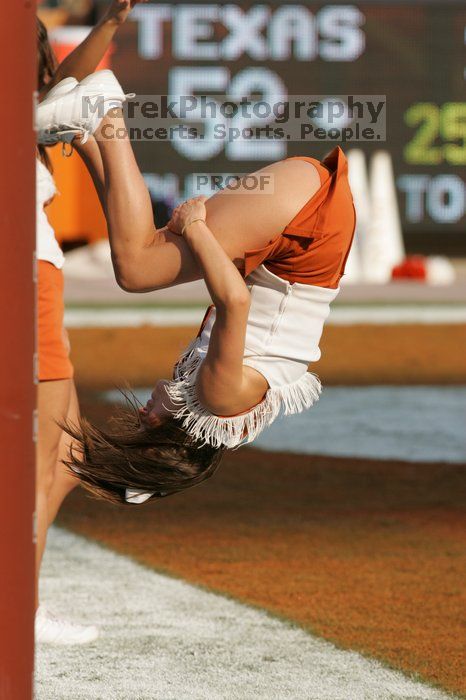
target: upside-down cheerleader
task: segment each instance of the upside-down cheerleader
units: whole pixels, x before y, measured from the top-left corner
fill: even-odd
[[[91,77],[81,90],[46,104],[39,118],[40,137],[77,142],[93,177],[107,217],[116,280],[126,291],[143,292],[204,278],[213,301],[198,335],[176,364],[172,378],[158,382],[146,405],[120,416],[112,433],[96,428],[83,419],[79,426],[67,426],[76,443],[67,463],[88,489],[105,499],[128,505],[172,494],[202,482],[214,472],[224,451],[251,441],[282,412],[290,415],[311,407],[321,392],[320,380],[307,368],[320,357],[319,343],[325,321],[338,291],[353,238],[355,219],[346,159],[341,148],[335,148],[322,162],[305,156],[277,162],[264,168],[273,186],[273,192],[252,192],[241,186],[233,192],[226,189],[207,200],[196,198],[177,207],[167,227],[155,228],[149,194],[138,168],[128,138],[121,138],[126,126],[120,109],[126,97],[112,73],[106,70]],[[79,98],[100,95],[103,110],[84,119],[79,112]]]

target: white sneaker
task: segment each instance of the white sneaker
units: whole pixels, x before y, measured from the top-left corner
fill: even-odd
[[[83,626],[71,623],[57,618],[50,614],[44,606],[40,605],[36,613],[35,620],[35,639],[36,643],[46,643],[60,645],[64,645],[85,644],[94,641],[100,635],[96,626]]]
[[[82,137],[82,143],[86,142],[90,134],[95,133],[104,117],[110,109],[121,108],[124,102],[134,95],[125,95],[118,81],[111,70],[103,70],[92,74],[68,91],[63,90],[56,92],[57,85],[38,106],[36,114],[36,124],[39,144],[50,145],[61,141],[69,144],[79,133]]]
[[[57,98],[62,96],[66,94],[78,86],[78,82],[76,78],[72,77],[69,77],[64,79],[58,83],[48,91],[44,99]]]
[[[40,106],[45,102],[47,106],[53,101],[61,98],[76,88],[79,84],[75,77],[68,77],[56,84],[47,94],[43,101],[36,105],[36,119],[35,128],[38,133],[38,143],[45,145],[51,145],[58,142],[58,138],[50,136],[46,136],[42,134],[39,124],[40,119],[44,114],[44,108]]]

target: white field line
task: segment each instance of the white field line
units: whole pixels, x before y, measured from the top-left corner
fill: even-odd
[[[84,623],[98,623],[102,636],[92,645],[80,647],[39,646],[36,663],[36,700],[244,700],[402,700],[447,700],[450,696],[353,652],[339,650],[332,645],[256,610],[220,596],[206,592],[184,582],[161,575],[73,534],[52,528],[42,574],[42,597],[57,613]]]
[[[110,308],[86,309],[72,308],[65,311],[65,324],[68,328],[123,327],[159,326],[160,327],[197,326],[201,323],[205,310],[200,308],[190,309],[154,309]],[[372,324],[376,325],[417,324],[466,324],[466,307],[418,306],[385,306],[375,307],[337,306],[332,309],[327,324],[336,325]]]
[[[171,309],[133,309],[129,308],[111,309],[101,308],[97,309],[66,309],[65,314],[65,326],[69,328],[84,328],[101,327],[105,328],[116,327],[130,327],[153,326],[169,327],[188,326],[199,326],[205,313],[205,308],[185,309],[181,308]]]

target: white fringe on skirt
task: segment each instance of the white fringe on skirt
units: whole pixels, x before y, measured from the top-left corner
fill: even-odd
[[[209,444],[217,448],[224,447],[231,449],[253,441],[262,430],[273,422],[282,410],[285,415],[295,414],[311,407],[319,398],[321,391],[321,383],[317,376],[307,372],[295,382],[279,387],[269,388],[262,402],[246,413],[231,417],[222,417],[214,415],[204,408],[197,398],[196,389],[196,376],[204,358],[192,346],[179,361],[174,379],[168,384],[167,391],[172,401],[177,407],[173,414],[176,419],[180,420],[187,433],[202,444]]]

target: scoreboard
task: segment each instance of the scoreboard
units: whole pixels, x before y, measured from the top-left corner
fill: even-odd
[[[111,64],[125,88],[141,95],[222,95],[229,101],[246,95],[284,101],[290,96],[385,96],[386,128],[383,140],[361,140],[340,144],[346,149],[356,147],[364,149],[369,163],[374,150],[387,149],[392,157],[399,206],[406,246],[410,252],[437,252],[458,255],[466,253],[465,206],[466,137],[466,3],[446,0],[431,2],[372,1],[351,3],[323,2],[153,3],[138,6],[118,36]],[[202,144],[177,137],[167,140],[135,140],[135,152],[154,199],[174,202],[191,194],[192,173],[247,173],[270,162],[294,155],[310,155],[321,159],[338,141],[261,139],[209,140]],[[235,124],[241,126],[241,117],[236,117]]]

